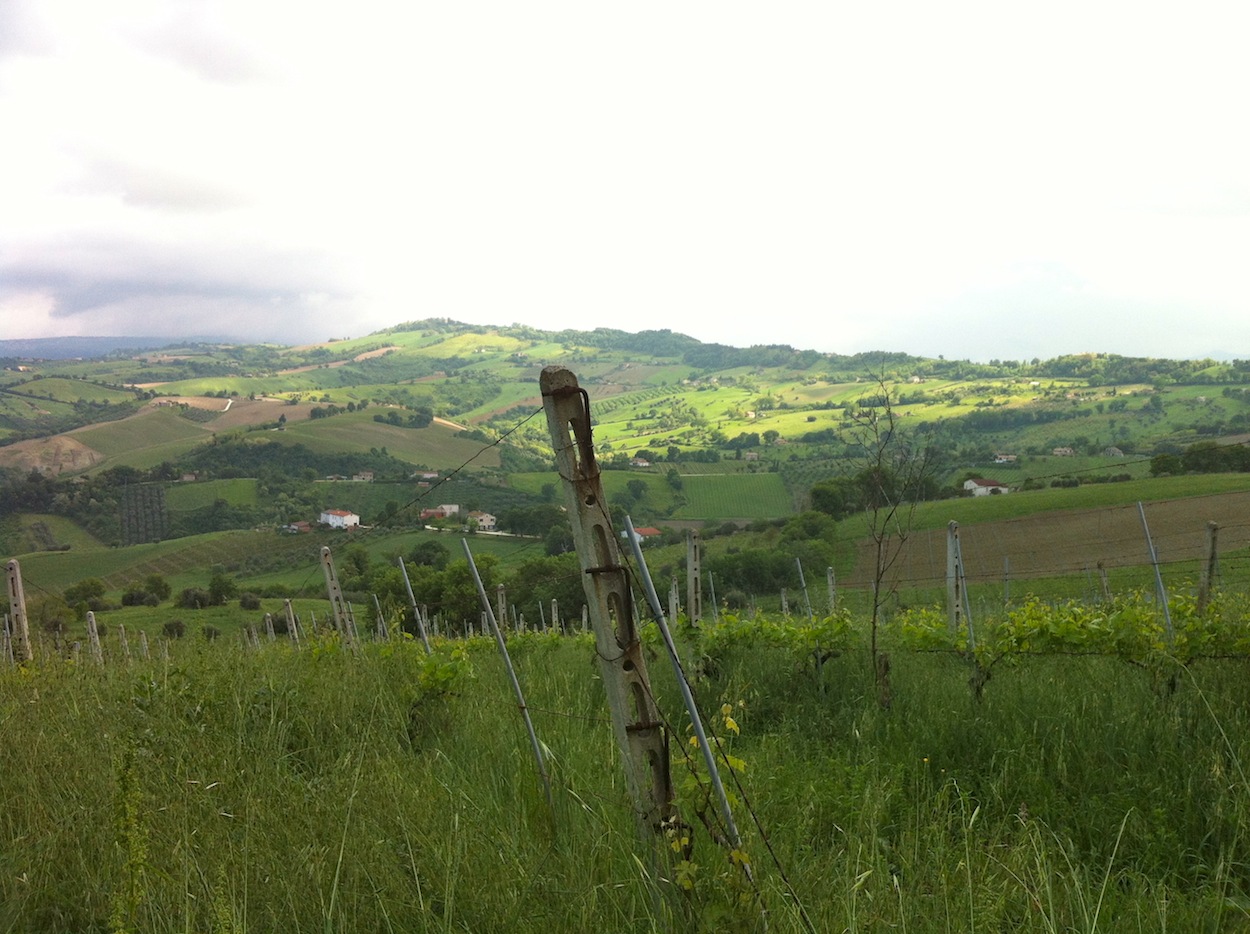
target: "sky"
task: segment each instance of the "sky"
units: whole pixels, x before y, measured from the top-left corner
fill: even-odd
[[[0,0],[0,336],[206,336],[297,343],[362,335],[401,322],[437,317],[477,324],[636,331],[661,327],[732,346],[778,343],[833,353],[885,350],[987,361],[1099,352],[1165,357],[1250,357],[1250,57],[1244,53],[1244,11],[1236,4],[1065,3],[637,2],[359,2],[343,7],[269,0]]]

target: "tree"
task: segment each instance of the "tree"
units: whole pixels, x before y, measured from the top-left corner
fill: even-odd
[[[1180,457],[1170,453],[1161,453],[1153,456],[1150,460],[1150,472],[1152,476],[1180,475],[1184,473],[1184,468]]]
[[[99,612],[107,607],[104,597],[106,586],[100,578],[87,578],[66,589],[64,596],[65,602],[74,609],[79,618],[85,618],[86,611]]]
[[[171,586],[165,578],[159,574],[151,574],[144,578],[143,584],[143,588],[146,592],[155,596],[160,601],[168,600],[172,592]]]
[[[431,567],[439,571],[445,568],[450,558],[450,551],[441,543],[428,538],[417,543],[409,553],[406,560],[414,565]]]
[[[237,586],[234,580],[223,572],[216,572],[210,579],[208,587],[209,604],[216,606],[223,605],[237,594]]]
[[[870,653],[883,704],[887,703],[888,663],[879,652],[879,634],[883,606],[898,584],[890,574],[910,534],[916,507],[922,495],[936,487],[935,477],[937,462],[935,449],[920,438],[909,438],[901,430],[885,375],[881,373],[874,377],[881,393],[872,408],[861,408],[850,416],[853,425],[849,433],[852,447],[858,451],[859,468],[853,478],[853,486],[857,487],[872,555],[872,579],[870,629]]]

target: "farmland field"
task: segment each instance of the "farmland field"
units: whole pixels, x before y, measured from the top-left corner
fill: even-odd
[[[498,449],[484,446],[481,442],[455,437],[455,431],[436,425],[419,429],[400,427],[373,421],[376,411],[372,408],[361,412],[340,414],[329,418],[303,422],[271,436],[286,444],[302,443],[315,452],[368,451],[372,448],[384,448],[393,456],[415,465],[435,469],[455,468],[471,459],[478,467],[499,466]]]
[[[101,548],[103,543],[72,521],[62,516],[49,514],[21,513],[3,517],[3,526],[7,533],[5,542],[8,554],[21,554],[67,547],[71,549]]]
[[[674,514],[680,518],[701,519],[717,517],[742,519],[775,518],[790,514],[793,510],[791,499],[782,482],[779,474],[774,473],[740,474],[690,476],[683,480],[683,493],[689,501]]]
[[[174,483],[167,486],[166,501],[170,511],[182,511],[198,509],[211,506],[218,500],[223,500],[233,506],[255,506],[258,502],[257,483],[255,479],[240,478],[234,479]]]
[[[105,456],[108,466],[125,465],[136,467],[149,467],[176,456],[207,440],[208,434],[202,426],[182,417],[172,408],[151,408],[131,417],[74,431],[70,435],[76,440]]]
[[[79,400],[114,403],[132,401],[136,398],[134,392],[104,386],[89,381],[52,377],[32,380],[19,387],[11,387],[14,392],[44,400],[52,400],[69,403]]]
[[[1034,578],[1066,578],[1069,594],[1090,594],[1101,589],[1095,577],[1097,567],[1118,570],[1147,566],[1149,553],[1136,503],[1096,507],[1088,496],[1084,510],[1038,512],[1027,516],[960,523],[960,543],[969,584],[992,583],[1001,587],[1004,581],[1013,580],[1019,593],[1030,587]],[[1250,548],[1250,493],[1243,477],[1230,477],[1230,486],[1241,486],[1241,490],[1142,503],[1164,577],[1171,580],[1174,572],[1192,578],[1199,563],[1205,560],[1209,521],[1219,524],[1218,547],[1226,562],[1235,560]],[[888,578],[904,588],[941,590],[945,587],[947,562],[946,529],[921,526],[906,541]],[[866,586],[871,580],[871,551],[866,543],[860,545],[855,567],[844,580],[850,586]],[[853,532],[860,519],[843,523],[849,535]],[[1244,571],[1244,559],[1228,566]],[[983,498],[1004,501],[1018,495]]]

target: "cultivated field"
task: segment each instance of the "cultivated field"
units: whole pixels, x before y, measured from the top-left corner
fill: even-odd
[[[1123,503],[1091,509],[1047,511],[1019,517],[961,524],[959,532],[966,577],[970,584],[1016,581],[1021,593],[1029,588],[1031,580],[1042,578],[1067,578],[1075,582],[1078,593],[1091,590],[1092,575],[1100,565],[1108,569],[1139,568],[1149,564],[1149,551],[1136,503]],[[1188,574],[1207,557],[1208,522],[1218,523],[1218,547],[1227,562],[1229,556],[1250,547],[1250,490],[1142,503],[1159,562],[1166,567],[1180,565]],[[944,588],[947,574],[947,533],[945,527],[915,530],[902,547],[889,579],[908,589]],[[867,541],[860,544],[854,569],[846,581],[849,586],[867,587],[872,579],[872,549]],[[843,526],[849,531],[855,527],[850,521]],[[1005,501],[1018,495],[993,498]],[[1034,494],[1018,494],[1022,500]]]

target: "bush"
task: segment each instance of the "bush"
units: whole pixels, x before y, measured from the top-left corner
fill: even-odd
[[[163,627],[163,633],[166,638],[171,639],[178,639],[184,636],[186,628],[185,623],[179,619],[174,619],[166,622]]]
[[[124,606],[147,606],[154,607],[160,604],[160,599],[156,594],[148,592],[144,590],[135,588],[131,588],[122,594],[121,604]]]
[[[259,596],[253,593],[245,592],[239,597],[239,607],[245,610],[259,610],[261,606],[261,600]]]
[[[204,637],[207,641],[214,641],[219,637],[221,633],[219,629],[213,626],[204,626],[201,631]]]
[[[205,589],[191,587],[180,591],[175,601],[175,606],[187,609],[200,609],[212,605],[211,596]]]

